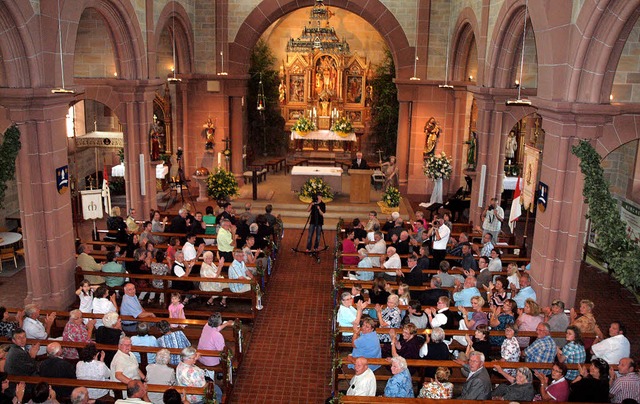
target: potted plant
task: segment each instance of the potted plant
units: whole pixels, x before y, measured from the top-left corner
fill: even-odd
[[[238,195],[239,187],[237,182],[233,174],[222,168],[218,168],[208,175],[207,182],[207,192],[210,197],[219,202],[217,203],[227,202],[229,197]]]
[[[401,196],[399,191],[396,187],[389,186],[385,191],[382,197],[382,200],[378,202],[378,204],[383,212],[381,213],[389,214],[398,209],[401,200]]]
[[[299,192],[299,198],[302,202],[309,203],[312,201],[312,197],[317,194],[321,194],[324,202],[327,203],[333,200],[334,195],[331,191],[330,186],[321,178],[313,177],[310,178],[304,183]]]
[[[332,131],[336,132],[339,136],[344,137],[353,132],[353,126],[351,122],[345,117],[344,116],[335,121],[331,129]]]
[[[297,131],[300,136],[304,136],[310,132],[316,130],[316,126],[314,122],[304,116],[300,116],[296,123],[291,127],[292,131]]]

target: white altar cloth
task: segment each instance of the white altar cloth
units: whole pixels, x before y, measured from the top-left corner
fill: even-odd
[[[159,164],[155,166],[155,175],[156,179],[164,179],[168,172],[168,167],[163,164]],[[112,167],[111,177],[125,177],[125,169],[124,162],[120,164]]]
[[[515,190],[518,177],[506,177],[506,175],[503,179],[503,189],[506,190]]]
[[[291,191],[299,191],[303,184],[310,178],[315,177],[322,178],[331,188],[332,192],[342,192],[342,175],[343,171],[342,168],[336,167],[308,166],[294,166],[291,170]]]
[[[357,139],[355,133],[350,133],[345,137],[341,137],[335,132],[328,130],[318,130],[310,132],[305,136],[300,136],[299,132],[293,131],[291,133],[291,140],[307,139],[312,140],[321,140],[328,141],[326,140],[341,141],[356,141]]]

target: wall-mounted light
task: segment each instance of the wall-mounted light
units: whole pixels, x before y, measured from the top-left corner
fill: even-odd
[[[471,75],[469,75],[468,79],[470,80],[468,81],[473,81],[473,76]]]
[[[611,93],[609,97],[610,101],[612,101],[614,97],[613,98],[613,93],[612,95]]]
[[[118,75],[117,71],[113,73],[114,77],[118,77]]]

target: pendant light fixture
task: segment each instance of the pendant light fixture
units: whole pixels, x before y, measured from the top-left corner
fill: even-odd
[[[444,84],[440,84],[438,88],[450,89],[454,89],[453,85],[448,84],[448,75],[449,59],[450,33],[451,10],[451,4],[453,3],[452,1],[449,5],[450,8],[448,24],[447,25],[447,46],[445,50],[446,54],[445,77]]]
[[[260,72],[260,76],[258,92],[257,101],[257,105],[256,110],[261,111],[265,110],[266,104],[266,100],[262,78],[262,72]]]
[[[65,79],[64,70],[63,53],[62,42],[61,23],[61,19],[60,0],[57,1],[58,11],[58,32],[60,51],[61,80],[62,87],[53,89],[50,91],[55,94],[71,94],[75,93],[74,90],[68,89],[65,88]]]
[[[175,19],[175,0],[174,0],[172,4],[172,46],[173,66],[172,70],[173,76],[168,78],[168,82],[174,84],[182,81],[181,79],[176,77],[176,72],[178,69],[176,58],[176,42]]]
[[[525,0],[525,6],[524,19],[522,41],[521,58],[520,65],[519,78],[516,82],[517,92],[517,100],[508,100],[504,103],[507,105],[526,106],[531,106],[531,101],[527,99],[522,99],[521,96],[522,82],[523,70],[525,47],[526,31],[527,27],[528,5],[528,0]]]

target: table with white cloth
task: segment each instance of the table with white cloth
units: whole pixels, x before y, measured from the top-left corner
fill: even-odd
[[[159,164],[155,166],[155,175],[156,179],[164,179],[168,172],[168,166],[163,164]],[[112,167],[111,174],[112,177],[125,177],[125,169],[124,162],[120,164]]]
[[[503,179],[503,189],[506,190],[515,190],[518,177],[506,177],[506,175]]]
[[[22,235],[21,233],[13,232],[0,232],[0,247],[8,246],[14,244],[18,242],[22,239]]]
[[[343,171],[342,168],[336,167],[308,166],[294,166],[291,170],[291,191],[299,191],[303,184],[310,178],[322,178],[331,188],[332,192],[342,192],[342,175]]]
[[[344,137],[340,135],[336,132],[328,130],[318,130],[316,131],[309,132],[303,136],[299,132],[295,131],[291,131],[291,140],[312,140],[335,141],[356,141],[357,139],[355,133],[347,133]]]

